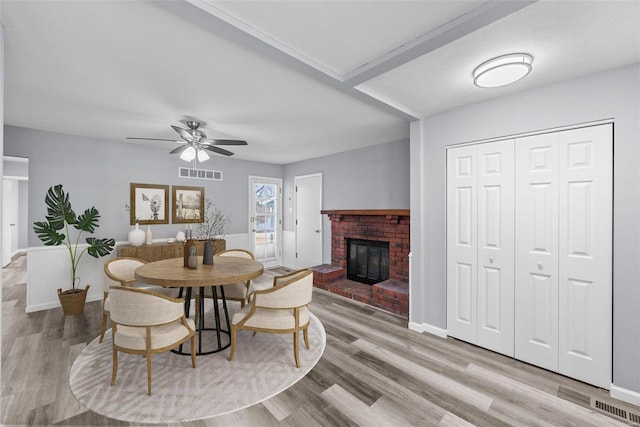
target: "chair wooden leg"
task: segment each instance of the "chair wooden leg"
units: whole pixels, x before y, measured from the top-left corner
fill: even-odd
[[[236,341],[236,330],[235,325],[232,324],[230,330],[231,338],[230,336],[231,342],[231,348],[228,361],[234,360],[233,359],[235,353]]]
[[[103,341],[106,330],[107,317],[108,317],[106,313],[103,312],[100,337],[99,342],[100,343],[104,342]]]
[[[303,331],[304,341],[307,349],[311,348],[310,347],[309,342],[308,331],[308,327],[309,326],[305,327]]]
[[[148,395],[151,395],[151,368],[152,370],[151,363],[151,354],[147,354],[146,356],[147,362],[147,366],[148,386]]]
[[[299,331],[296,330],[294,333],[294,355],[297,369],[298,368],[300,368],[299,351]]]
[[[252,336],[255,337],[257,333],[257,331],[253,331],[253,332]]]
[[[193,368],[196,368],[196,334],[194,334],[191,339],[191,354],[192,364]]]
[[[245,299],[243,299],[239,302],[241,303],[241,307],[242,309],[245,305],[246,304]]]
[[[114,386],[116,380],[118,364],[117,351],[114,345],[113,349],[112,368],[112,375],[111,386]]]

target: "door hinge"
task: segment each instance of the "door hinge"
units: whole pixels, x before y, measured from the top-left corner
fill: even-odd
[[[298,186],[296,186],[295,189],[296,192],[298,192]]]
[[[298,258],[298,254],[296,251],[295,257]]]
[[[298,221],[296,218],[295,225],[297,226],[298,225]]]

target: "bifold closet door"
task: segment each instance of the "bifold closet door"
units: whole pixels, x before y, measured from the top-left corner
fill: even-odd
[[[602,125],[563,132],[559,134],[559,257],[559,373],[608,389],[611,384],[612,356],[612,290],[613,146],[613,134],[612,125]]]
[[[558,371],[558,136],[554,133],[516,139],[515,152],[516,188],[516,225],[515,312],[515,356],[519,359],[553,371]]]
[[[513,231],[514,224],[513,197],[513,140],[509,140],[464,147],[449,149],[447,156],[447,283],[447,298],[448,334],[455,337],[510,356],[514,355],[514,306],[513,272],[514,254]]]
[[[607,389],[611,384],[612,302],[612,125],[602,125],[516,139],[516,330],[515,357],[522,360]]]
[[[477,146],[468,146],[447,150],[447,330],[449,335],[476,344],[477,336],[477,236]]]

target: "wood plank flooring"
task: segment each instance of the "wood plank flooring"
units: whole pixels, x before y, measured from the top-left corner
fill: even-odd
[[[640,408],[611,399],[605,391],[453,339],[444,339],[408,330],[406,320],[368,306],[316,289],[310,309],[323,323],[327,333],[327,347],[319,363],[306,377],[284,392],[260,404],[220,417],[181,424],[185,426],[451,426],[610,426],[631,424],[590,408],[593,398],[639,413]],[[88,302],[83,315],[65,317],[60,309],[25,314],[25,256],[20,256],[3,271],[2,308],[2,358],[0,422],[4,425],[130,426],[88,411],[75,400],[68,387],[68,375],[73,362],[84,346],[100,333],[101,302]],[[256,287],[268,287],[277,271],[269,270],[256,283]]]

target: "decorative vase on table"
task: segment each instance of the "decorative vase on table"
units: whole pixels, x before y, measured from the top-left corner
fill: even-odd
[[[211,241],[207,240],[204,244],[203,257],[203,264],[206,265],[214,265],[214,251],[213,244]]]
[[[152,233],[150,227],[150,225],[147,225],[147,229],[145,235],[145,244],[147,245],[151,245],[152,243]]]
[[[192,269],[196,269],[197,267],[197,262],[196,247],[195,245],[190,248],[190,254],[188,258],[188,267]]]
[[[128,234],[128,240],[132,247],[133,246],[140,246],[144,244],[145,242],[146,236],[144,231],[139,228],[139,223],[135,223],[135,228],[131,230]]]
[[[185,244],[184,247],[184,267],[189,267],[189,258],[191,254],[191,248],[196,249],[195,243],[192,239],[188,239]]]

